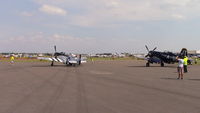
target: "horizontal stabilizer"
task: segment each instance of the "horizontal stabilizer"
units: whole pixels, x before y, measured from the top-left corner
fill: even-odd
[[[87,63],[87,61],[86,60],[82,60],[81,63]]]
[[[70,60],[69,63],[73,64],[77,64],[77,61],[73,60]]]

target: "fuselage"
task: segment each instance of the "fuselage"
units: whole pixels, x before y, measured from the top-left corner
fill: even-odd
[[[174,63],[178,60],[176,60],[177,55],[173,53],[169,52],[164,52],[154,51],[150,51],[148,55],[149,55],[150,59],[149,57],[150,61],[149,59],[150,63],[156,62],[157,63],[165,62],[163,63]]]

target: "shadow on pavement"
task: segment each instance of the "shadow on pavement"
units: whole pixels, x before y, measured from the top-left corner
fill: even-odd
[[[159,79],[171,80],[179,80],[176,78],[161,78]],[[200,79],[185,79],[187,80],[196,81],[200,81]]]
[[[171,80],[179,80],[176,78],[161,78],[159,79]]]
[[[200,81],[200,79],[187,79],[189,80],[196,81]]]
[[[68,67],[65,65],[53,65],[55,66],[47,65],[33,65],[30,67]]]
[[[138,67],[139,69],[139,67],[152,68],[159,68],[157,67],[166,68],[175,68],[176,69],[178,67],[174,66],[163,66],[165,67],[157,66],[153,66],[147,67],[144,65],[140,66],[127,66],[130,67]]]

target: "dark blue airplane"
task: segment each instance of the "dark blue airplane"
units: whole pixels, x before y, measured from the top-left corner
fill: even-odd
[[[185,57],[183,56],[187,56],[187,49],[185,48],[182,49],[180,53],[181,54],[177,54],[170,52],[164,52],[154,51],[158,48],[154,48],[154,49],[150,51],[147,46],[145,46],[148,52],[148,54],[144,57],[147,57],[147,60],[146,67],[149,67],[150,65],[151,64],[156,63],[161,65],[161,67],[164,67],[164,63],[171,64],[173,64],[177,62],[177,56],[183,58]]]

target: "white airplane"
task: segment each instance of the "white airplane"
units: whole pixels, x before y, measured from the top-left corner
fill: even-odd
[[[75,66],[83,64],[81,63],[86,63],[86,61],[87,63],[86,58],[80,56],[82,55],[78,55],[78,56],[74,54],[66,54],[62,52],[57,52],[56,50],[56,46],[54,46],[55,51],[54,55],[50,58],[46,57],[38,57],[38,59],[42,60],[46,60],[51,61],[51,66],[54,66],[54,62],[60,62],[68,66]]]

